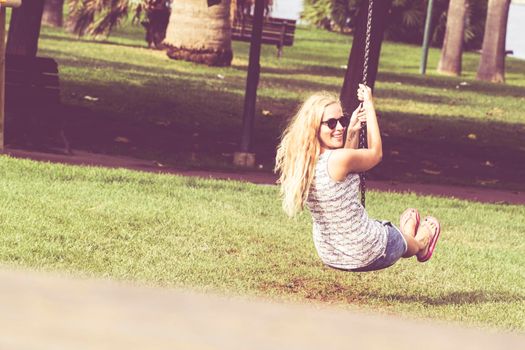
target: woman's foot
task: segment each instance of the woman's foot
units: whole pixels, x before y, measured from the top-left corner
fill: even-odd
[[[420,217],[419,213],[416,209],[412,208],[408,208],[401,214],[400,219],[400,228],[403,234],[415,237],[420,223]]]
[[[417,254],[417,258],[419,262],[424,262],[428,261],[431,257],[435,248],[438,239],[440,234],[440,225],[437,219],[433,217],[429,216],[425,217],[415,238],[426,246],[422,251]]]

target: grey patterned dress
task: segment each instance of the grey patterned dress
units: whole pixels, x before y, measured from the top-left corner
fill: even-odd
[[[363,267],[368,265],[385,252],[387,239],[387,228],[379,222],[369,218],[365,209],[360,203],[359,178],[358,174],[351,173],[341,183],[334,180],[328,175],[328,159],[332,151],[328,150],[319,156],[316,166],[315,174],[306,203],[311,213],[313,220],[313,237],[315,246],[321,259],[326,265],[345,270]]]

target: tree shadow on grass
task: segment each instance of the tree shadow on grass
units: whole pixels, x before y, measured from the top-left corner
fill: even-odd
[[[326,77],[328,76],[343,79],[345,74],[345,69],[339,67],[335,67],[322,65],[309,65],[302,69],[285,68],[271,67],[261,67],[261,74],[265,73],[282,75],[284,77],[292,77],[295,75],[304,75],[308,74]]]
[[[73,150],[80,149],[103,153],[127,155],[164,162],[174,166],[231,169],[232,153],[238,150],[241,132],[244,78],[233,75],[227,85],[224,80],[209,81],[203,79],[209,72],[197,77],[193,72],[177,71],[167,77],[165,68],[151,67],[146,73],[144,65],[93,60],[95,66],[108,66],[126,72],[125,77],[134,80],[133,85],[122,79],[103,83],[86,80],[62,82],[74,96],[64,96],[61,117]],[[395,181],[468,185],[524,190],[525,152],[521,140],[525,139],[525,127],[521,124],[493,122],[440,115],[424,116],[409,113],[385,112],[381,119],[384,147],[383,162],[368,175],[371,179]],[[269,109],[278,107],[280,115],[265,117],[257,111],[251,151],[257,154],[257,163],[262,164],[264,169],[272,169],[277,145],[284,121],[294,113],[299,102],[289,97],[259,97],[259,105]],[[315,84],[298,81],[288,84],[285,78],[278,78],[273,85],[283,88],[324,89],[330,87],[323,83]],[[85,63],[63,57],[60,62],[67,67],[84,67]],[[405,79],[423,84],[422,79],[389,74],[392,80]],[[101,94],[99,102],[88,102],[84,96],[93,93]],[[469,139],[469,134],[475,134],[477,139]],[[407,98],[421,98],[418,94]],[[395,98],[408,97],[401,94]]]
[[[520,144],[525,135],[525,126],[500,122],[484,122],[463,118],[455,118],[444,116],[421,116],[409,113],[385,113],[381,119],[384,150],[383,161],[368,174],[371,179],[407,182],[437,183],[523,190],[525,186],[519,178],[525,178],[525,151]],[[468,137],[474,135],[475,139]]]
[[[525,95],[525,87],[517,86],[506,84],[498,84],[469,80],[467,84],[459,85],[466,79],[460,77],[454,78],[443,76],[435,76],[400,73],[384,72],[379,71],[376,83],[388,82],[389,83],[418,86],[435,89],[445,89],[462,92],[471,92],[481,93],[490,96],[512,97],[523,98]],[[343,81],[346,68],[322,65],[310,65],[300,69],[272,67],[261,67],[261,73],[264,78],[264,73],[279,75],[286,79],[292,78],[296,75],[314,75],[318,76],[339,78]],[[394,97],[405,99],[417,99],[423,96],[425,101],[429,98],[428,94],[416,94],[410,95],[405,91],[401,91]],[[327,84],[326,89],[333,90],[334,86]],[[245,67],[237,66],[232,68],[245,70]],[[378,88],[377,93],[381,96],[382,91]],[[392,92],[396,90],[389,89],[389,98]]]
[[[196,84],[201,83],[202,86],[196,86],[194,90],[210,90],[214,83],[217,85],[225,83],[244,87],[246,76],[229,75],[224,80],[217,78],[217,74],[210,72],[198,73],[176,70],[176,66],[170,67],[172,75],[166,76],[167,69],[160,67],[152,67],[146,64],[133,64],[88,57],[81,60],[61,57],[57,59],[59,66],[64,66],[78,68],[86,68],[90,66],[97,67],[109,67],[118,72],[127,74],[133,78],[151,80],[156,74],[158,79],[180,85],[181,82]],[[333,84],[318,82],[320,81],[305,81],[302,79],[293,79],[293,76],[283,75],[280,75],[266,79],[261,76],[259,88],[264,88],[265,84],[271,87],[277,87],[281,86],[284,89],[309,90],[313,88],[317,90],[333,90]],[[45,51],[51,55],[62,56],[62,52],[50,50]],[[191,86],[186,86],[183,90],[191,90]],[[237,66],[237,70],[245,70]],[[89,60],[89,65],[86,65],[86,60]],[[166,60],[168,66],[171,60]],[[147,83],[142,86],[146,88]],[[206,83],[202,84],[205,79]]]
[[[207,78],[211,76],[217,77],[214,71],[195,72],[187,70],[182,71],[168,65],[174,60],[166,58],[165,62],[169,67],[157,67],[145,64],[137,63],[124,63],[117,60],[111,60],[99,58],[93,58],[89,56],[84,56],[76,55],[81,59],[72,59],[68,57],[61,57],[56,59],[59,61],[59,71],[61,66],[65,66],[75,68],[81,68],[90,65],[98,67],[106,67],[110,73],[126,73],[124,75],[131,73],[133,77],[149,79],[153,78],[155,75],[163,79],[168,79],[174,81],[181,79],[184,80],[198,80],[195,78]],[[58,56],[63,56],[63,52],[52,50],[45,51]],[[209,84],[203,84],[203,88],[210,88]],[[115,83],[121,85],[122,79]],[[217,82],[222,82],[222,79],[217,78]],[[84,60],[89,60],[88,65]],[[172,76],[166,74],[173,73]],[[108,82],[113,84],[113,81]]]
[[[67,43],[86,43],[107,45],[127,47],[134,48],[148,49],[147,43],[144,40],[144,45],[137,45],[121,43],[105,39],[99,39],[79,37],[71,37],[59,35],[48,33],[42,33],[39,38],[53,40],[57,41],[62,42],[67,45]]]
[[[377,81],[382,82],[402,83],[407,85],[427,87],[446,89],[456,89],[456,87],[460,82],[464,81],[464,78],[459,77],[455,79],[448,77],[429,76],[404,74],[389,72],[379,72],[378,74]],[[505,84],[498,84],[479,81],[473,81],[469,80],[468,85],[461,86],[461,91],[472,91],[478,93],[482,93],[491,96],[516,97],[521,97],[525,96],[525,87],[516,86]]]
[[[261,79],[264,79],[265,74],[274,74],[280,76],[284,79],[292,78],[296,75],[315,75],[325,77],[330,77],[339,78],[343,79],[345,74],[345,69],[338,67],[323,65],[304,65],[302,69],[296,68],[286,68],[265,66],[263,63],[261,66]],[[242,65],[232,65],[231,68],[237,70],[245,72],[247,71],[247,67]],[[335,88],[331,85],[331,90]]]

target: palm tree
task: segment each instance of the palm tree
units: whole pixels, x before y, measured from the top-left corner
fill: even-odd
[[[143,19],[139,22],[146,30],[146,41],[150,48],[162,49],[165,47],[162,43],[166,35],[166,31],[169,20],[171,3],[171,0],[148,0],[139,5],[136,10],[134,19],[136,20]]]
[[[443,74],[457,76],[461,75],[461,69],[463,46],[465,29],[467,8],[468,6],[467,0],[451,0],[448,9],[445,35],[439,63],[437,69],[438,72]]]
[[[35,57],[38,50],[38,41],[40,32],[42,16],[43,12],[44,0],[33,0],[31,1],[23,1],[21,7],[13,9],[9,27],[9,31],[6,49],[7,54]]]
[[[72,26],[74,32],[80,35],[88,34],[93,35],[108,35],[115,26],[131,12],[135,12],[136,17],[145,16],[147,21],[142,22],[147,29],[158,25],[150,22],[152,18],[146,13],[159,2],[171,2],[169,20],[166,30],[166,34],[162,44],[167,50],[169,58],[182,59],[218,66],[225,66],[230,65],[233,56],[231,44],[230,0],[222,0],[218,5],[208,6],[208,0],[69,0]],[[158,47],[161,41],[158,37],[153,42],[147,32],[147,40],[150,47],[154,46]]]
[[[130,12],[135,12],[144,3],[150,2],[152,0],[68,0],[69,10],[68,26],[72,31],[80,36],[87,34],[92,35],[109,35],[112,29],[118,25],[123,19],[127,17]]]
[[[233,57],[231,42],[230,0],[222,0],[220,4],[214,6],[208,7],[206,1],[202,0],[180,0],[172,2],[171,14],[164,43],[168,48],[167,54],[170,58],[187,60],[198,63],[202,63],[214,66],[229,66]]]
[[[500,83],[505,81],[504,75],[505,71],[505,49],[506,31],[510,4],[510,0],[489,0],[488,5],[487,18],[485,28],[485,34],[483,40],[481,58],[477,73],[477,79],[480,80]]]
[[[93,35],[108,35],[115,26],[131,12],[135,13],[135,19],[144,18],[142,23],[147,29],[146,39],[150,47],[167,48],[168,56],[174,59],[183,59],[218,66],[230,65],[233,55],[231,45],[231,21],[237,16],[249,12],[255,0],[216,0],[212,1],[202,0],[69,0],[72,31],[80,35],[88,34]],[[160,16],[152,15],[152,9],[156,9],[160,5],[165,6],[169,12],[169,22],[165,23],[164,12]],[[265,0],[265,11],[267,15],[271,9],[272,0]],[[218,5],[208,6],[219,1]],[[166,36],[163,41],[160,37]]]
[[[63,10],[64,0],[44,0],[44,8],[42,20],[42,24],[55,27],[62,27],[63,23]]]

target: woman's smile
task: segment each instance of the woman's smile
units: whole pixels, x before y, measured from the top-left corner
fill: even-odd
[[[319,138],[322,148],[327,149],[334,149],[343,147],[344,141],[344,133],[346,128],[342,126],[341,122],[338,121],[333,129],[328,126],[326,122],[331,119],[335,119],[339,120],[343,114],[342,110],[339,104],[334,104],[327,106],[323,115],[322,122],[319,133]]]

